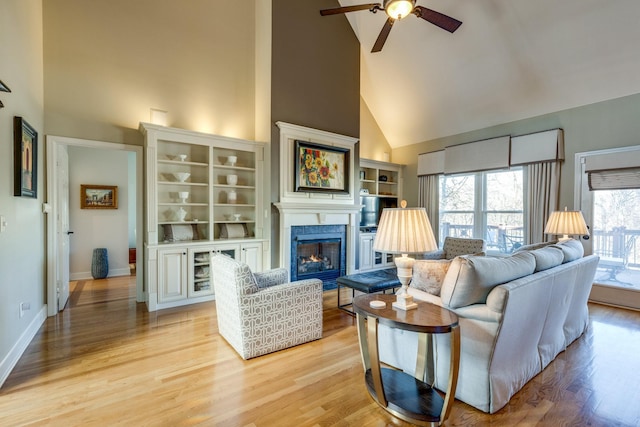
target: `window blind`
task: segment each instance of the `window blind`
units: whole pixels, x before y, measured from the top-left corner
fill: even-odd
[[[612,190],[635,189],[640,189],[640,168],[631,168],[629,169],[620,169],[604,171],[596,171],[588,173],[588,185],[590,190]]]

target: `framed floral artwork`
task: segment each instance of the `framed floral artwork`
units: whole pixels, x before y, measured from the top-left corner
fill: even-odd
[[[295,140],[295,191],[300,192],[316,192],[349,193],[349,179],[350,149],[330,146]]]

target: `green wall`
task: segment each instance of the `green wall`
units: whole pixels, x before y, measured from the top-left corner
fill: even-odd
[[[417,173],[417,154],[438,150],[448,146],[505,135],[515,136],[557,128],[564,128],[565,148],[565,160],[562,166],[560,198],[560,206],[574,207],[574,161],[575,153],[608,148],[614,148],[640,144],[640,94],[625,97],[512,122],[475,131],[429,141],[409,146],[393,149],[393,162],[406,164],[404,194],[410,206],[417,206],[418,196]]]

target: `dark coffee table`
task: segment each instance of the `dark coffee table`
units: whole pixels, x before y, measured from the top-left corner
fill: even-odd
[[[401,286],[397,276],[397,272],[396,268],[386,269],[376,270],[344,276],[337,278],[338,308],[352,315],[356,315],[354,311],[346,307],[352,306],[352,302],[347,303],[341,304],[340,297],[340,293],[341,287],[352,288],[352,301],[355,296],[355,290],[368,294],[392,290]]]

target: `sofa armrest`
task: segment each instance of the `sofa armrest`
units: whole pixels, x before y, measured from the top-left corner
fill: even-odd
[[[283,284],[288,282],[288,270],[285,268],[277,268],[263,272],[258,272],[254,273],[254,275],[258,288],[261,289]]]
[[[490,307],[485,304],[474,304],[467,306],[463,307],[452,310],[454,312],[461,318],[478,320],[486,322],[499,323],[502,318],[502,313],[494,311]]]

